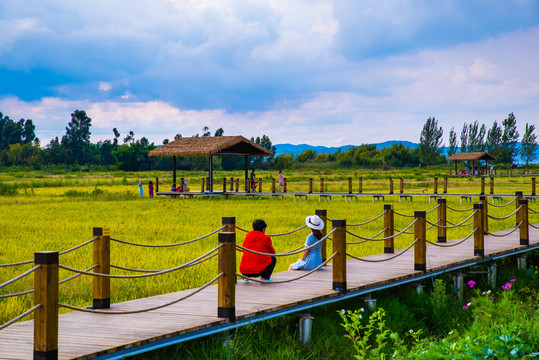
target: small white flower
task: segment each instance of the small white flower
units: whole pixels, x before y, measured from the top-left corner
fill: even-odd
[[[360,321],[362,319],[362,315],[360,315],[359,317]]]
[[[359,311],[364,312],[364,308],[363,307],[359,309],[361,310]]]
[[[471,304],[471,302],[467,303],[467,306],[470,306]]]
[[[411,334],[414,332],[413,329],[410,329],[409,332]]]
[[[342,309],[339,311],[343,314],[345,314],[345,310],[343,309]]]
[[[489,290],[488,289],[487,294],[490,294],[491,292],[491,290]]]

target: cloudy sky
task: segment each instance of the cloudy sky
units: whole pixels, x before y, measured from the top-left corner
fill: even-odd
[[[273,142],[333,146],[403,140],[418,142],[421,129],[428,116],[434,116],[443,128],[445,144],[452,126],[459,134],[464,122],[499,123],[511,112],[515,114],[521,136],[526,122],[539,124],[539,0],[384,0],[297,1],[293,0],[250,1],[238,0],[91,0],[0,0],[0,111],[14,119],[32,118],[43,146],[53,137],[62,136],[74,110],[85,110],[92,119],[92,141],[112,138],[112,128],[116,127],[123,136],[132,129],[137,139],[144,136],[157,144],[177,133],[187,137],[201,132],[206,125],[213,132],[221,126],[227,135],[255,136],[267,134]]]

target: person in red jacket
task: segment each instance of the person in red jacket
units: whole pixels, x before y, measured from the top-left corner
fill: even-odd
[[[261,280],[265,281],[269,281],[276,264],[276,258],[272,256],[255,254],[244,250],[240,264],[240,272],[244,275],[250,277],[261,277]],[[268,225],[262,220],[255,220],[253,223],[253,230],[247,234],[243,242],[243,247],[252,250],[263,253],[274,254],[276,253],[274,248],[273,248],[270,236],[266,235],[265,232]]]

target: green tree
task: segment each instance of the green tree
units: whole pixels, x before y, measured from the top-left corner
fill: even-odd
[[[535,125],[530,125],[526,123],[525,133],[524,134],[521,142],[521,146],[520,155],[523,160],[525,160],[527,166],[537,158],[537,152],[538,148],[537,135],[533,133],[535,129]]]
[[[440,147],[442,143],[443,130],[441,126],[439,128],[437,121],[434,117],[429,117],[423,127],[420,138],[419,151],[420,159],[421,163],[428,165],[432,165],[438,161],[440,157],[441,149]]]
[[[295,160],[298,162],[303,163],[307,162],[309,160],[314,160],[317,154],[317,152],[312,149],[306,149],[306,150],[296,156]]]
[[[465,122],[461,131],[461,135],[460,137],[461,139],[460,152],[464,152],[463,153],[468,151],[468,126]]]
[[[224,132],[223,128],[219,128],[218,131],[217,129],[214,135],[216,137],[223,136]]]
[[[447,157],[451,156],[457,152],[458,148],[458,144],[457,135],[454,129],[454,127],[452,127],[450,131],[449,138],[449,147],[447,153]]]
[[[498,157],[502,140],[502,130],[495,120],[492,126],[488,131],[486,139],[486,151],[495,157]]]
[[[61,144],[65,149],[66,162],[82,164],[86,163],[90,155],[90,136],[91,118],[88,117],[85,111],[81,110],[75,110],[75,112],[71,114],[71,120],[66,128],[66,135],[63,136]]]
[[[486,127],[483,123],[480,128],[478,120],[477,119],[474,123],[469,125],[468,130],[468,152],[477,152],[484,151],[485,148],[484,139],[486,131]]]
[[[518,152],[517,144],[519,136],[516,125],[516,119],[513,113],[510,113],[506,119],[504,119],[502,123],[503,127],[502,139],[498,161],[502,163],[513,163],[514,158],[517,156]]]

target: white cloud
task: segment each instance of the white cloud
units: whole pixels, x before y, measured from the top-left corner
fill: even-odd
[[[111,83],[103,81],[99,82],[99,90],[106,92],[112,89],[112,87]]]

